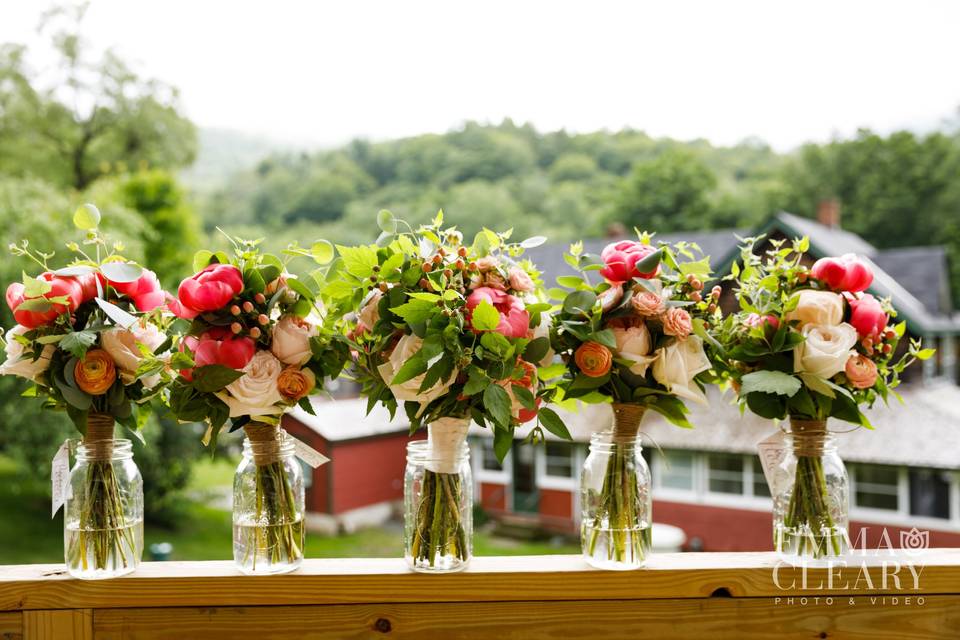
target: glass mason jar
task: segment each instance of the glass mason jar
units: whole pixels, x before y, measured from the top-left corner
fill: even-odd
[[[438,456],[428,440],[408,443],[404,487],[404,555],[409,567],[416,571],[432,573],[454,572],[466,568],[472,556],[473,514],[473,487],[468,444],[461,442],[449,456]]]
[[[826,431],[826,421],[791,420],[790,430],[785,436],[785,456],[775,470],[773,482],[773,517],[774,543],[776,551],[790,561],[803,562],[814,560],[828,561],[843,556],[849,548],[848,522],[849,482],[844,464],[837,452],[835,438]]]
[[[305,531],[304,515],[305,507],[303,470],[295,454],[293,439],[287,437],[283,430],[271,425],[248,425],[244,428],[247,434],[243,444],[243,456],[235,472],[233,502],[233,551],[235,563],[242,572],[252,575],[284,573],[295,570],[302,562],[304,555]]]
[[[643,566],[651,547],[652,515],[651,476],[649,468],[642,456],[642,449],[638,435],[631,438],[615,437],[613,431],[592,434],[588,455],[584,462],[581,475],[581,541],[583,557],[591,566],[602,569],[621,570],[637,569]]]
[[[99,579],[116,577],[130,573],[136,569],[141,561],[143,549],[143,484],[140,472],[133,459],[132,445],[129,440],[112,440],[113,423],[109,423],[110,435],[108,439],[84,442],[76,450],[76,464],[71,471],[69,490],[65,503],[64,534],[65,561],[70,575],[83,579]]]

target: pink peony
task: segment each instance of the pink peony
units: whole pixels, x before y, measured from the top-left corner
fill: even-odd
[[[834,257],[822,258],[815,263],[811,270],[812,276],[828,285],[833,291],[850,292],[860,292],[866,290],[873,281],[873,274],[871,270],[863,260],[854,254],[846,254],[838,258]]]
[[[112,287],[119,293],[127,296],[133,300],[137,309],[144,312],[152,310],[164,304],[167,297],[155,273],[144,268],[141,277],[132,282],[109,282]]]
[[[18,310],[19,306],[29,299],[25,295],[25,286],[19,282],[10,283],[6,292],[6,301],[11,310],[17,323],[29,329],[52,323],[59,315],[76,310],[78,306],[85,301],[84,287],[79,279],[67,276],[58,276],[50,272],[44,272],[37,278],[47,281],[52,288],[42,296],[49,299],[64,296],[68,299],[66,305],[57,303],[51,304],[45,311]]]
[[[846,297],[851,309],[850,324],[856,328],[860,337],[877,336],[887,327],[888,317],[878,300],[870,294],[862,294],[859,298],[849,294]]]
[[[191,336],[186,336],[181,345],[181,351],[184,346],[192,350],[196,367],[216,364],[224,365],[233,369],[240,370],[246,367],[255,354],[256,348],[254,341],[249,337],[233,335],[227,327],[217,327],[209,330],[199,337]],[[192,370],[182,370],[181,374],[188,379],[192,379]]]
[[[635,241],[622,241],[607,245],[601,253],[601,260],[607,265],[598,272],[610,283],[623,283],[635,278],[651,279],[659,273],[659,266],[652,271],[641,274],[636,268],[636,263],[656,251],[654,247]]]
[[[169,305],[172,312],[180,318],[190,319],[203,312],[214,311],[225,306],[243,290],[244,285],[241,272],[237,267],[227,264],[211,264],[195,275],[182,281],[178,290],[178,300],[173,300]]]
[[[488,287],[480,287],[471,292],[467,298],[466,303],[468,318],[472,325],[471,317],[474,309],[484,300],[490,303],[500,314],[500,320],[496,332],[510,338],[518,338],[525,337],[529,328],[530,317],[521,300],[500,290]]]

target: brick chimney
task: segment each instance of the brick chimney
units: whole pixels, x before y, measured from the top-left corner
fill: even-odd
[[[835,198],[831,198],[820,201],[817,207],[817,219],[819,223],[830,228],[840,228],[841,218],[841,210],[839,200]]]

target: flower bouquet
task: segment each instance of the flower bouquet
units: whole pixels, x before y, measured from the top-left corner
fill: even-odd
[[[144,366],[169,348],[164,322],[158,310],[166,298],[155,274],[121,257],[122,244],[111,244],[99,230],[100,212],[92,205],[83,205],[74,216],[75,225],[87,233],[83,244],[67,243],[75,257],[67,267],[55,268],[48,263],[55,256],[32,249],[27,241],[10,246],[13,255],[35,261],[43,270],[38,276],[24,275],[22,281],[9,284],[5,297],[17,323],[6,335],[6,360],[0,367],[0,374],[21,376],[34,383],[23,395],[41,398],[45,408],[65,411],[83,438],[77,450],[78,464],[67,477],[68,454],[65,446],[55,462],[54,493],[55,509],[65,500],[65,559],[70,574],[82,578],[106,578],[134,571],[141,559],[143,542],[143,510],[142,479],[132,459],[130,440],[114,440],[115,421],[137,435],[149,415],[151,403],[170,380],[171,374],[165,369]]]
[[[616,569],[641,567],[650,546],[651,512],[649,472],[637,444],[638,429],[646,410],[656,411],[678,426],[690,427],[684,401],[707,403],[698,377],[711,367],[703,348],[704,320],[717,314],[718,287],[704,296],[704,281],[710,276],[709,259],[695,260],[696,246],[685,244],[652,246],[649,235],[641,235],[639,241],[624,241],[608,245],[599,257],[582,254],[582,243],[574,244],[564,259],[581,274],[557,278],[567,291],[560,290],[562,305],[553,318],[552,346],[565,362],[556,384],[565,400],[613,403],[613,431],[594,435],[581,484],[583,516],[581,536],[584,556],[593,566]],[[588,272],[597,270],[603,281],[593,285]]]
[[[250,573],[277,573],[295,569],[302,560],[304,540],[304,492],[301,468],[294,456],[295,442],[279,427],[282,414],[297,404],[310,413],[313,409],[307,397],[324,377],[336,378],[350,354],[344,342],[336,340],[322,324],[323,306],[315,291],[324,272],[320,268],[304,280],[286,273],[287,261],[296,256],[311,255],[323,265],[332,259],[332,247],[321,240],[312,252],[292,246],[284,252],[286,260],[258,251],[257,242],[231,238],[234,253],[201,251],[194,260],[199,272],[183,281],[169,306],[175,315],[191,322],[178,347],[188,362],[182,363],[179,378],[171,384],[169,401],[172,412],[181,421],[207,423],[205,443],[214,447],[219,433],[229,418],[232,431],[243,428],[246,435],[244,458],[236,473],[234,491],[234,559],[241,570]]]
[[[480,232],[470,245],[455,228],[443,228],[442,211],[432,222],[415,230],[383,210],[377,219],[383,232],[377,246],[337,247],[343,261],[340,279],[328,288],[344,305],[359,312],[351,335],[356,355],[356,374],[371,408],[380,401],[393,415],[402,403],[412,432],[427,424],[427,442],[413,442],[409,448],[405,498],[406,507],[405,556],[412,569],[426,571],[453,571],[465,567],[472,553],[471,487],[466,442],[470,420],[493,429],[495,454],[502,460],[511,448],[515,426],[537,419],[532,438],[542,437],[541,427],[569,437],[554,411],[539,407],[552,393],[539,385],[536,365],[551,357],[541,314],[551,306],[537,301],[537,272],[529,260],[520,259],[524,249],[545,241],[536,237],[520,243],[509,242],[510,233]]]
[[[928,359],[934,351],[921,349],[919,341],[911,341],[907,349],[897,349],[906,324],[888,325],[895,314],[889,299],[878,300],[866,291],[874,277],[868,264],[854,255],[820,259],[809,269],[803,262],[809,244],[806,238],[788,243],[771,239],[771,248],[761,257],[752,251],[759,239],[747,239],[729,278],[734,283],[741,308],[712,330],[713,362],[718,375],[730,381],[741,405],[761,417],[778,420],[791,419],[784,453],[773,476],[775,547],[788,556],[820,558],[842,555],[849,542],[847,527],[847,476],[826,425],[829,417],[871,428],[861,408],[896,394],[900,373],[916,359]]]

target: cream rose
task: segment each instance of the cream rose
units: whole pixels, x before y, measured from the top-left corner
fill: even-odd
[[[13,338],[14,336],[22,335],[30,330],[21,325],[17,325],[8,332],[8,339],[6,347],[7,358],[0,367],[0,375],[16,375],[35,381],[49,367],[51,358],[56,348],[53,344],[45,345],[39,358],[35,360],[24,356],[24,346]]]
[[[440,381],[422,393],[419,390],[426,374],[422,374],[400,384],[394,385],[392,381],[404,363],[416,354],[422,346],[422,340],[414,335],[410,334],[401,337],[387,361],[379,366],[378,371],[398,401],[412,401],[421,403],[422,408],[445,393],[457,377],[458,371],[454,370],[446,382]]]
[[[358,319],[368,330],[372,330],[380,318],[379,309],[379,303],[383,294],[379,289],[374,289],[372,294],[358,314]]]
[[[847,322],[834,326],[810,324],[803,327],[801,332],[805,340],[794,349],[794,372],[806,372],[827,379],[843,371],[850,356],[854,354],[853,348],[859,338],[856,329]]]
[[[644,376],[649,366],[657,360],[657,356],[650,356],[651,345],[651,336],[649,330],[643,322],[635,326],[623,327],[611,327],[616,343],[617,356],[633,363],[629,370],[636,375]]]
[[[118,370],[123,383],[129,385],[134,381],[137,368],[144,357],[139,348],[137,343],[143,344],[152,352],[164,342],[165,336],[153,324],[138,322],[130,329],[116,328],[105,331],[101,335],[101,346],[113,359]],[[149,389],[157,385],[160,380],[160,374],[153,374],[142,379],[144,387]]]
[[[273,337],[271,347],[272,352],[283,364],[296,365],[303,365],[309,360],[312,354],[310,346],[310,339],[318,334],[319,330],[316,325],[298,317],[287,315],[280,318],[273,330]]]
[[[276,405],[284,401],[278,388],[278,380],[284,368],[282,363],[269,351],[257,351],[251,360],[242,370],[244,375],[228,385],[224,391],[217,393],[217,396],[227,404],[230,410],[230,417],[275,415],[283,412],[284,407]]]
[[[653,366],[653,375],[655,379],[677,397],[704,405],[708,404],[705,394],[694,381],[696,375],[710,368],[710,364],[704,351],[702,339],[692,334],[685,340],[675,341],[668,346],[657,351],[658,358]]]
[[[844,313],[843,298],[838,294],[831,292],[808,289],[797,292],[798,303],[795,309],[785,315],[786,321],[799,321],[799,327],[801,328],[807,325],[817,325],[836,326],[842,322]]]

